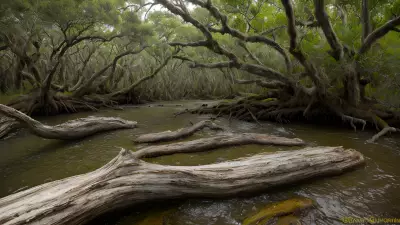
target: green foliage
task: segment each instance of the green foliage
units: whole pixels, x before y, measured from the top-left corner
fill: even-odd
[[[15,49],[0,50],[0,80],[2,89],[21,92],[20,87],[31,85],[25,77],[19,85],[16,73],[20,52],[38,60],[34,62],[39,71],[41,79],[45,79],[46,73],[55,63],[50,57],[54,48],[77,37],[85,37],[92,36],[108,38],[118,34],[123,36],[110,41],[92,40],[85,40],[68,49],[63,59],[64,72],[57,68],[55,83],[60,85],[66,82],[70,86],[74,86],[82,76],[86,79],[112,61],[115,56],[122,52],[135,49],[146,44],[152,47],[137,55],[128,56],[118,62],[115,74],[102,85],[111,89],[115,86],[122,88],[151,72],[173,50],[165,43],[172,42],[196,42],[205,39],[204,35],[192,25],[183,22],[181,18],[157,6],[147,13],[150,6],[138,9],[148,1],[140,0],[42,0],[38,1],[26,0],[0,1],[0,47],[12,43]],[[183,63],[179,60],[172,60],[163,70],[159,76],[139,87],[138,92],[150,99],[170,99],[211,96],[227,96],[232,93],[245,92],[261,93],[265,90],[254,85],[233,85],[231,69],[225,71],[189,68],[190,63]],[[366,90],[368,96],[400,103],[397,84],[400,84],[399,66],[400,44],[400,33],[390,32],[376,44],[361,60],[360,64],[364,72],[361,76],[373,79]],[[220,0],[211,1],[222,13],[227,15],[229,26],[249,35],[258,34],[287,24],[287,19],[280,1]],[[330,92],[338,92],[343,86],[342,81],[347,62],[340,64],[327,53],[330,47],[320,28],[296,26],[300,47],[309,60],[314,63],[324,76]],[[326,8],[333,28],[341,43],[356,51],[361,47],[361,0],[326,0]],[[400,1],[392,0],[370,0],[369,5],[373,29],[377,28],[396,15],[400,15]],[[269,46],[259,43],[246,43],[247,48],[264,65],[285,74],[286,66],[281,55]],[[201,63],[210,63],[226,61],[226,57],[217,54],[204,47],[189,47],[181,49],[181,54]],[[238,45],[238,40],[226,34],[212,33],[213,37],[224,48],[232,52],[244,62],[256,63],[242,47]],[[304,22],[315,22],[313,0],[293,1],[296,20]],[[199,7],[188,7],[190,14],[202,24],[220,28],[221,24],[206,9]],[[289,46],[289,39],[286,26],[265,35],[287,50]],[[301,73],[304,69],[298,61],[291,56],[294,73]],[[306,86],[312,85],[310,79],[293,75],[293,79]],[[234,76],[244,79],[254,79],[253,75],[242,71]],[[347,23],[343,23],[339,9],[346,13]],[[84,59],[93,54],[84,69]],[[117,80],[120,75],[122,79],[114,85],[113,80]],[[38,50],[34,43],[41,45]],[[26,66],[23,71],[30,72]]]

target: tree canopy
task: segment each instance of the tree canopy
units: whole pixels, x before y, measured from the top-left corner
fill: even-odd
[[[272,108],[254,111],[268,111],[260,116],[247,114],[246,117],[269,118],[291,117],[300,113],[309,118],[311,110],[323,108],[355,127],[370,122],[382,128],[389,127],[385,120],[398,120],[398,115],[394,112],[399,106],[399,97],[400,3],[394,0],[365,0],[361,1],[345,0],[313,0],[301,1],[279,0],[157,0],[151,1],[145,0],[51,0],[39,1],[17,0],[2,2],[0,8],[0,58],[0,90],[4,93],[18,93],[23,96],[8,103],[12,106],[29,114],[36,113],[50,113],[100,107],[143,100],[193,98],[202,98],[239,96],[245,93],[262,94],[264,99],[277,99],[270,103]]]

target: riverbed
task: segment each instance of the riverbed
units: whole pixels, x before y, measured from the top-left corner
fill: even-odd
[[[296,196],[308,197],[315,201],[315,207],[303,214],[301,218],[302,224],[342,224],[341,217],[368,217],[392,218],[400,218],[400,142],[398,136],[382,137],[377,145],[364,142],[373,135],[372,131],[357,132],[341,127],[326,127],[304,124],[281,124],[269,122],[254,123],[234,120],[222,117],[215,121],[220,125],[227,126],[232,132],[249,132],[266,133],[303,139],[311,146],[342,146],[360,151],[366,157],[366,165],[339,176],[319,178],[270,190],[250,196],[244,196],[227,199],[190,199],[155,202],[110,213],[95,220],[90,224],[108,224],[131,225],[137,224],[204,225],[239,225],[244,219],[271,202],[281,201]],[[71,119],[89,116],[114,116],[137,121],[139,127],[132,130],[122,130],[104,133],[76,141],[47,140],[32,135],[25,131],[20,132],[17,136],[0,141],[0,198],[4,196],[47,182],[91,171],[103,165],[117,155],[121,148],[134,151],[144,145],[134,145],[133,139],[139,134],[177,129],[205,119],[209,119],[211,115],[183,114],[174,118],[173,114],[184,109],[212,103],[204,101],[179,101],[175,102],[161,102],[138,106],[128,106],[121,110],[108,109],[97,112],[90,112],[39,118],[45,124],[58,124]],[[168,165],[200,165],[220,162],[265,152],[300,149],[296,148],[249,145],[245,146],[225,148],[209,152],[185,154],[177,154],[150,159],[150,162]],[[187,139],[193,139],[214,135],[214,131],[204,130]]]

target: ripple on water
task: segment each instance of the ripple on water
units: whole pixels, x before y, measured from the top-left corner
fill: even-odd
[[[163,210],[172,208],[176,210],[168,216],[170,224],[179,225],[193,224],[198,225],[237,225],[248,215],[254,213],[265,205],[275,201],[280,201],[296,196],[303,196],[313,199],[317,206],[301,218],[302,224],[341,224],[340,217],[356,216],[395,217],[400,215],[400,172],[398,165],[400,161],[400,141],[393,137],[386,137],[379,140],[379,144],[366,144],[365,141],[374,133],[366,132],[355,132],[350,129],[319,127],[310,125],[263,123],[261,126],[255,123],[232,120],[230,124],[228,118],[218,118],[217,123],[230,127],[231,131],[268,133],[286,136],[295,136],[303,139],[312,145],[341,146],[358,150],[365,155],[367,161],[365,166],[339,176],[318,179],[278,188],[254,196],[221,200],[185,200],[172,205],[170,201],[155,204],[149,208],[135,207],[125,210],[116,216],[111,216],[95,224],[116,224],[127,225],[134,224],[142,214],[156,213],[155,205]],[[40,119],[45,123],[56,124],[67,120],[91,115],[100,116],[115,116],[138,121],[139,125],[137,129],[111,132],[98,135],[77,141],[67,142],[41,139],[26,133],[0,142],[0,197],[41,183],[91,171],[101,166],[117,155],[121,148],[136,149],[132,141],[137,134],[177,129],[204,119],[209,119],[208,115],[185,114],[174,118],[173,113],[186,108],[201,105],[202,101],[182,101],[165,104],[162,108],[156,104],[151,107],[131,107],[122,111],[106,110],[95,113],[82,113]],[[204,153],[180,154],[156,158],[148,161],[162,164],[181,165],[194,165],[215,163],[261,153],[295,148],[260,146],[250,146],[232,147]],[[212,131],[204,131],[189,139],[213,135]]]

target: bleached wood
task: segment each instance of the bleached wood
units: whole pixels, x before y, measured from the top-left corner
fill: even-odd
[[[224,130],[224,128],[217,125],[211,121],[209,120],[203,120],[189,127],[182,128],[175,131],[167,131],[156,133],[145,134],[138,136],[135,140],[136,143],[149,143],[166,141],[170,141],[175,140],[193,135],[196,132],[202,129],[207,127],[213,130]]]
[[[112,210],[153,200],[172,199],[187,197],[222,197],[264,190],[279,185],[291,183],[323,175],[339,174],[364,162],[363,155],[354,150],[340,147],[316,147],[293,151],[278,152],[271,154],[263,154],[237,160],[208,165],[196,166],[166,166],[148,163],[135,158],[130,151],[122,150],[119,155],[104,166],[92,172],[44,184],[0,199],[0,224],[7,225],[27,224],[44,225],[48,224],[61,225],[82,224],[104,213]]]
[[[66,122],[55,126],[51,126],[43,124],[40,122],[13,108],[0,104],[0,113],[15,119],[25,126],[34,134],[41,137],[49,139],[59,139],[63,140],[78,139],[95,134],[101,132],[119,129],[125,129],[132,128],[136,127],[137,122],[133,121],[128,121],[120,118],[112,117],[89,117],[72,120]]]
[[[2,116],[0,114],[0,139],[2,139],[6,137],[15,130],[21,126],[20,123],[13,119],[8,117]]]
[[[135,157],[139,158],[143,158],[156,157],[162,155],[169,155],[177,153],[186,153],[206,151],[224,147],[244,145],[252,144],[265,145],[297,146],[301,146],[307,144],[299,138],[288,138],[265,134],[253,133],[227,133],[223,135],[220,135],[188,141],[173,143],[172,144],[160,145],[146,147],[134,153]]]

